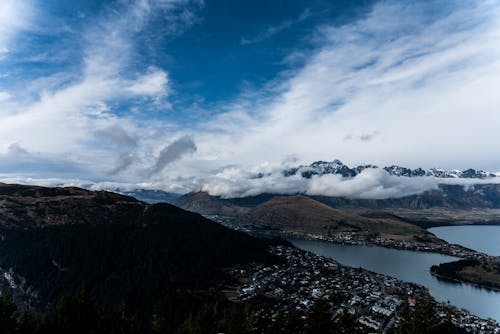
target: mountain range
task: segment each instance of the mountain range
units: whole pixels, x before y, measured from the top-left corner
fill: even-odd
[[[324,161],[316,161],[309,165],[303,165],[296,167],[285,169],[283,172],[285,176],[289,176],[299,174],[306,178],[310,178],[314,175],[337,174],[341,175],[344,177],[354,177],[366,169],[371,168],[381,168],[374,165],[362,165],[351,168],[340,161],[341,160],[336,159],[330,162]],[[413,169],[394,165],[382,168],[391,175],[409,177],[417,177],[430,176],[440,178],[456,178],[479,179],[493,178],[498,176],[494,173],[481,170],[469,169],[463,171],[459,170],[453,170],[449,171],[438,168],[433,168],[425,170],[421,168]]]

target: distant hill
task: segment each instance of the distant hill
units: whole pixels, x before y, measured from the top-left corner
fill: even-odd
[[[487,209],[500,209],[500,184],[477,184],[469,188],[465,188],[461,185],[452,185],[440,184],[439,189],[435,190],[426,191],[420,194],[412,195],[398,198],[376,199],[360,199],[340,197],[322,196],[311,196],[311,197],[328,205],[335,207],[347,209],[355,209],[359,208],[372,209],[380,209],[378,210],[401,208],[418,210],[423,209],[437,208],[460,209],[482,208]]]
[[[56,225],[86,224],[97,225],[105,225],[132,222],[140,218],[147,206],[143,203],[131,197],[104,191],[98,191],[94,192],[79,188],[72,187],[58,188],[52,188],[6,184],[0,183],[0,226],[14,228],[29,228]]]
[[[178,198],[174,203],[188,210],[195,211],[208,216],[221,216],[232,221],[233,225],[249,228],[253,230],[263,230],[287,233],[313,233],[325,235],[335,232],[349,231],[364,234],[380,234],[387,237],[402,239],[410,239],[414,237],[423,238],[433,237],[423,229],[400,217],[382,211],[372,210],[351,211],[332,207],[313,198],[301,195],[289,195],[285,196],[264,194],[259,196],[235,199],[224,199],[204,193],[191,193]]]
[[[333,208],[305,196],[277,196],[266,202],[256,206],[237,219],[238,224],[247,225],[259,228],[275,229],[285,233],[307,233],[326,234],[337,232],[378,233],[383,236],[404,239],[410,239],[415,236],[424,237],[428,234],[415,225],[410,224],[395,216],[389,216],[367,217]]]
[[[253,196],[241,198],[224,199],[217,196],[212,196],[205,192],[192,192],[179,197],[173,201],[174,205],[184,208],[186,210],[199,213],[205,215],[217,215],[236,216],[248,212],[248,210],[275,197],[277,195],[269,194],[262,194],[257,196]]]
[[[267,251],[268,242],[228,229],[201,216],[164,203],[151,205],[127,196],[106,192],[93,192],[77,188],[50,188],[0,184],[0,288],[13,292],[17,303],[25,308],[40,311],[48,309],[63,295],[74,295],[83,284],[100,305],[115,307],[121,304],[138,322],[147,321],[154,312],[164,315],[166,323],[174,326],[207,301],[224,301],[218,290],[229,282],[222,269],[238,263],[246,263],[254,261],[274,261]]]
[[[459,224],[500,224],[500,184],[491,183],[475,185],[469,189],[459,185],[439,185],[439,189],[399,198],[375,199],[361,199],[342,197],[301,195],[302,197],[314,200],[334,209],[340,210],[351,215],[359,215],[378,220],[382,218],[387,219],[390,215],[396,216],[403,222],[425,227]],[[219,215],[248,223],[249,219],[247,215],[256,215],[251,210],[273,199],[281,196],[294,198],[294,195],[265,194],[241,198],[222,198],[218,196],[211,196],[207,193],[200,192],[196,193],[189,193],[174,200],[173,203],[187,210],[210,216]],[[262,224],[263,219],[272,220],[268,223],[277,224],[280,219],[267,214],[255,217]],[[312,212],[309,217],[317,217]],[[293,224],[290,220],[287,224]]]
[[[177,198],[181,196],[181,194],[162,191],[162,190],[141,189],[137,189],[130,191],[126,191],[119,189],[110,189],[112,191],[129,196],[131,196],[139,200],[152,204],[163,202],[167,203],[171,203]]]

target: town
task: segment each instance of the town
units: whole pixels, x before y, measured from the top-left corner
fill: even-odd
[[[264,296],[276,301],[274,309],[267,316],[272,318],[279,312],[297,312],[304,315],[308,313],[316,300],[322,299],[328,302],[331,308],[332,320],[344,312],[353,315],[357,322],[357,331],[369,333],[385,333],[400,321],[399,312],[404,302],[411,307],[422,300],[432,300],[426,288],[412,283],[405,282],[359,268],[352,268],[341,265],[330,259],[291,247],[283,246],[274,246],[270,251],[284,261],[280,264],[269,266],[255,264],[235,267],[230,271],[231,275],[242,283],[238,291],[240,301],[248,301],[259,296]],[[500,324],[492,320],[482,319],[454,306],[433,301],[440,317],[450,319],[453,324],[469,333],[500,333]]]
[[[273,231],[252,230],[247,227],[240,226],[233,221],[230,217],[219,215],[207,215],[206,217],[226,227],[259,236],[280,236],[285,238],[314,240],[330,242],[338,244],[358,246],[362,245],[375,246],[405,250],[436,253],[461,258],[472,258],[480,260],[489,260],[495,257],[455,244],[450,244],[443,240],[436,242],[427,242],[411,240],[398,240],[385,238],[378,236],[373,236],[361,234],[354,232],[337,232],[326,235],[321,234],[301,233],[285,233]]]
[[[450,244],[444,241],[440,242],[422,242],[411,240],[399,240],[383,238],[379,236],[371,237],[361,236],[352,232],[340,232],[327,236],[312,234],[306,234],[294,235],[290,237],[299,237],[304,239],[325,241],[347,245],[367,245],[378,246],[397,249],[425,252],[437,253],[451,256],[459,258],[470,258],[487,260],[495,257],[455,244]]]

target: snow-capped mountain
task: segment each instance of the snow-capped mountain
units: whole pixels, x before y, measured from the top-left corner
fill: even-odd
[[[433,176],[439,178],[458,178],[481,179],[496,177],[496,174],[482,170],[468,169],[463,171],[459,170],[453,170],[449,171],[437,168],[433,168],[425,170],[421,168],[412,169],[395,165],[382,168],[391,175],[397,176],[412,177]],[[285,176],[290,176],[299,173],[306,178],[310,178],[314,175],[335,174],[339,174],[345,177],[353,177],[360,173],[365,169],[370,168],[381,168],[374,165],[363,165],[351,168],[340,161],[341,160],[336,159],[330,162],[322,161],[314,162],[308,166],[300,166],[283,171]]]

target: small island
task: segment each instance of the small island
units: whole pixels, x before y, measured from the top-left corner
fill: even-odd
[[[481,259],[464,259],[448,263],[444,263],[439,265],[435,265],[431,267],[431,273],[438,278],[470,283],[486,288],[498,291],[500,291],[500,258],[496,257],[495,258]]]

